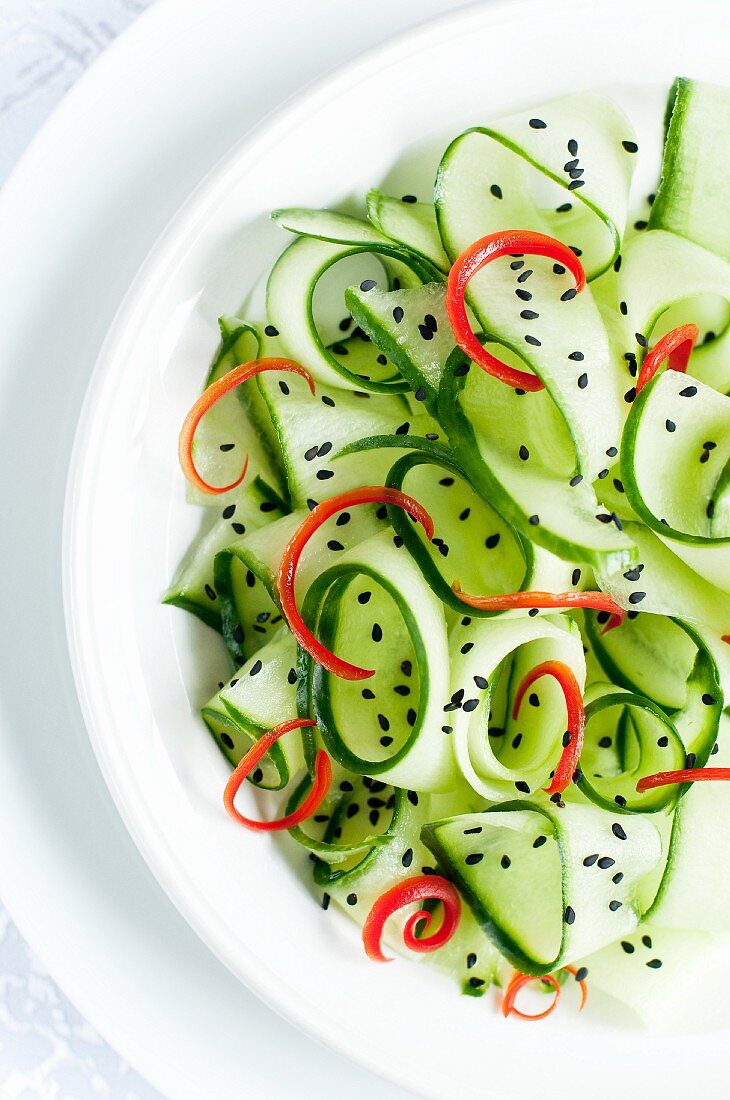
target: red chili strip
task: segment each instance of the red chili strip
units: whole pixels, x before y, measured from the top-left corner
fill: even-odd
[[[612,625],[617,625],[625,619],[626,613],[611,596],[599,591],[585,591],[562,593],[551,593],[540,591],[523,591],[501,595],[481,596],[470,595],[462,591],[458,579],[452,583],[452,590],[465,603],[477,609],[499,611],[515,609],[553,609],[586,608],[609,612],[612,617],[620,621]],[[611,620],[605,629],[611,628]]]
[[[644,359],[636,384],[637,395],[656,373],[666,358],[668,368],[682,373],[686,371],[690,356],[699,333],[698,327],[694,324],[687,324],[672,330],[659,340]]]
[[[219,487],[212,486],[201,477],[195,466],[193,455],[193,442],[195,433],[200,421],[206,412],[222,397],[254,376],[267,371],[285,371],[295,373],[306,379],[313,395],[315,391],[315,383],[309,372],[292,360],[281,358],[263,358],[238,365],[207,387],[189,411],[180,432],[178,450],[180,465],[187,480],[200,491],[213,494],[223,494],[239,486],[245,477],[248,466],[248,454],[244,460],[242,472],[238,479],[228,485]]]
[[[551,676],[556,679],[564,694],[567,711],[567,740],[549,787],[544,790],[549,794],[562,793],[569,785],[577,768],[584,743],[585,721],[585,711],[580,687],[571,669],[561,661],[549,660],[536,666],[526,674],[519,686],[515,696],[512,715],[516,720],[525,693],[534,682],[544,676]]]
[[[513,254],[543,256],[557,261],[571,272],[576,282],[576,293],[585,287],[585,274],[581,263],[571,249],[558,240],[538,232],[522,230],[508,230],[488,235],[475,242],[462,252],[453,265],[448,276],[446,300],[446,309],[457,345],[488,374],[513,387],[535,392],[544,388],[543,382],[536,376],[510,367],[494,356],[479,342],[470,325],[465,302],[465,292],[469,279],[488,263],[497,258]]]
[[[571,966],[566,966],[562,968],[571,974],[572,974],[580,986],[581,992],[581,1000],[579,1008],[579,1011],[582,1011],[586,1003],[587,997],[587,985],[585,979],[579,976],[580,971]],[[585,967],[582,973],[586,973]]]
[[[549,974],[539,977],[524,974],[520,972],[516,972],[506,988],[502,1003],[502,1012],[505,1018],[514,1015],[523,1020],[532,1022],[541,1020],[549,1016],[556,1008],[560,999],[561,989],[560,983],[555,975]],[[516,1008],[515,1001],[518,994],[526,985],[539,980],[551,985],[555,992],[555,997],[547,1009],[539,1014],[527,1014]]]
[[[337,656],[319,642],[305,624],[297,608],[295,597],[296,572],[301,555],[309,540],[328,519],[342,510],[365,504],[385,504],[402,508],[421,524],[430,540],[435,532],[430,515],[416,500],[398,490],[379,486],[370,486],[344,492],[318,504],[307,516],[285,547],[278,572],[277,585],[283,611],[289,626],[301,647],[329,672],[348,680],[360,680],[374,676],[374,670],[367,670],[351,664]]]
[[[728,644],[730,644],[730,635],[724,635],[720,637],[722,641]]]
[[[538,977],[527,975],[516,971],[505,992],[502,1003],[502,1011],[504,1016],[514,1015],[523,1020],[534,1022],[545,1018],[551,1014],[557,1007],[561,992],[561,988],[558,978],[553,973]],[[550,985],[555,992],[555,996],[549,1007],[540,1014],[526,1014],[516,1008],[515,1001],[518,993],[527,985],[535,981],[542,981]],[[581,987],[581,999],[579,1011],[583,1011],[587,998],[587,985],[584,978],[579,976],[580,971],[570,965],[563,968],[573,976]]]
[[[381,952],[381,939],[386,921],[397,911],[408,905],[429,899],[442,901],[443,917],[439,928],[429,936],[424,936],[423,932],[428,931],[434,914],[422,908],[407,919],[403,935],[406,946],[416,952],[429,952],[437,950],[450,940],[457,928],[461,914],[461,900],[457,890],[447,879],[437,875],[414,876],[396,884],[377,899],[366,918],[362,931],[362,938],[366,953],[372,961],[387,962],[392,960]],[[425,927],[421,928],[421,936],[416,938],[416,927],[421,922],[425,922]]]
[[[730,768],[702,768],[700,769],[687,769],[657,773],[641,778],[638,782],[636,788],[637,792],[641,793],[660,786],[690,782],[707,781],[730,781]]]
[[[250,819],[241,814],[234,806],[234,800],[243,782],[280,737],[295,729],[315,726],[316,722],[310,719],[295,719],[276,726],[262,735],[243,757],[230,776],[224,791],[224,805],[229,814],[242,825],[256,831],[275,831],[286,830],[302,823],[314,814],[326,796],[332,782],[332,771],[330,759],[324,750],[319,749],[316,754],[313,779],[310,791],[297,809],[285,817],[276,820],[265,822]]]

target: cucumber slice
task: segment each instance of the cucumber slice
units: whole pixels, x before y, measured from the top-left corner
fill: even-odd
[[[586,636],[605,676],[613,683],[641,695],[647,696],[670,714],[682,707],[686,696],[686,684],[698,648],[681,623],[661,615],[631,613],[620,629],[601,634],[602,624],[594,614],[586,613],[583,621]]]
[[[368,218],[378,231],[432,265],[439,271],[447,275],[451,265],[442,245],[434,206],[428,203],[408,202],[387,196],[373,187],[368,193],[366,200]]]
[[[270,530],[262,529],[219,552],[215,559],[215,587],[219,597],[223,635],[234,662],[239,663],[257,649],[282,619],[276,583],[277,573],[284,547],[306,517],[307,511],[302,509],[271,524]],[[324,523],[310,540],[303,553],[297,573],[297,597],[301,602],[313,578],[346,550],[382,529],[384,519],[379,519],[374,508],[359,507],[351,512],[343,512]]]
[[[302,651],[300,712],[314,714],[326,748],[342,766],[358,774],[376,776],[383,781],[422,791],[449,790],[458,776],[449,737],[442,731],[442,708],[448,695],[448,650],[443,609],[405,548],[384,531],[342,555],[338,564],[323,572],[310,588],[301,613],[325,646],[347,660],[377,671],[368,681],[346,681],[327,672]]]
[[[661,179],[649,221],[650,227],[671,230],[730,260],[730,219],[727,212],[727,199],[724,182],[730,169],[730,144],[727,137],[730,124],[730,89],[695,80],[679,77],[674,81],[668,97],[666,124],[667,128]]]
[[[697,323],[702,333],[700,341],[692,353],[690,372],[702,382],[724,393],[730,390],[730,368],[727,363],[730,344],[730,326],[726,323],[730,298],[730,263],[696,244],[672,233],[658,229],[637,236],[625,248],[618,280],[617,297],[621,304],[620,319],[622,350],[628,361],[640,361],[645,349],[635,336],[648,340],[674,326],[691,321]],[[632,393],[629,389],[626,400],[630,402]]]
[[[323,341],[314,318],[315,291],[322,277],[341,261],[364,254],[378,257],[384,265],[388,284],[395,279],[402,285],[415,285],[433,278],[436,273],[432,265],[394,243],[367,223],[335,212],[292,209],[273,213],[272,218],[286,230],[303,235],[285,250],[272,269],[267,286],[267,314],[291,357],[307,367],[316,379],[324,384],[383,393],[400,393],[408,387],[386,362],[379,376],[363,378],[355,374]],[[375,280],[368,278],[362,285],[375,285]]]
[[[661,787],[639,794],[636,790],[637,781],[644,775],[684,768],[686,760],[685,746],[674,724],[658,706],[645,697],[623,690],[616,691],[611,684],[595,684],[587,696],[586,717],[586,737],[580,763],[579,788],[594,804],[615,813],[642,814],[674,809],[681,791],[680,785]],[[617,751],[617,759],[613,767],[605,758],[605,750],[614,746]],[[605,723],[607,711],[616,715],[613,729]],[[596,723],[600,715],[605,721]]]
[[[549,782],[550,774],[561,754],[566,719],[564,697],[557,683],[549,677],[539,683],[524,702],[517,718],[512,717],[513,696],[524,674],[544,660],[559,660],[570,666],[582,688],[585,678],[585,663],[579,631],[566,618],[558,616],[534,618],[502,618],[485,621],[466,616],[450,633],[451,696],[444,709],[444,727],[453,737],[454,750],[461,772],[475,791],[493,802],[528,796]],[[500,681],[506,686],[506,696],[501,707],[498,701]]]
[[[381,434],[404,434],[410,430],[413,420],[402,398],[377,394],[318,386],[316,396],[312,395],[305,380],[295,377],[277,379],[263,375],[257,381],[268,410],[280,448],[293,507],[298,508],[355,487],[382,482],[393,457],[373,455],[367,465],[360,460],[336,456],[351,440]]]
[[[636,146],[631,125],[619,107],[604,95],[583,92],[498,120],[488,127],[475,127],[456,138],[447,149],[440,165],[435,188],[437,216],[444,246],[452,260],[474,240],[508,226],[540,231],[557,237],[586,255],[586,270],[592,279],[614,264],[626,219],[629,187],[635,161]]]
[[[192,545],[179,566],[162,602],[188,611],[216,630],[222,630],[220,605],[221,601],[215,585],[214,561],[218,552],[237,542],[245,533],[259,529],[283,515],[281,509],[271,498],[274,494],[257,478],[223,506],[219,516],[212,525],[207,524],[204,534]]]
[[[687,630],[696,641],[699,637],[716,668],[715,673],[720,683],[720,697],[730,694],[730,647],[721,639],[728,634],[730,619],[730,600],[727,594],[707,582],[673,554],[663,542],[642,524],[629,522],[625,529],[637,546],[640,559],[636,566],[624,572],[597,571],[597,578],[601,588],[614,597],[621,606],[635,612],[668,616]],[[710,694],[718,695],[714,688]]]
[[[588,481],[600,471],[586,477],[575,465],[575,454],[566,422],[546,390],[530,393],[515,390],[468,364],[459,351],[449,359],[439,394],[439,419],[445,428],[456,459],[469,476],[474,488],[526,537],[565,560],[584,562],[609,570],[629,565],[636,559],[636,547],[612,515],[601,508]],[[616,447],[607,447],[601,461],[618,452]],[[601,406],[592,406],[592,415],[600,416]],[[510,425],[509,434],[504,431],[505,423]],[[612,416],[609,403],[607,422]]]
[[[723,499],[722,476],[730,460],[730,400],[689,376],[668,370],[651,381],[638,396],[627,421],[622,442],[622,479],[628,500],[638,517],[661,537],[674,552],[705,578],[730,593],[730,518],[724,507],[715,508]]]
[[[234,767],[262,734],[277,725],[296,717],[296,644],[290,632],[281,630],[231,678],[202,709],[201,714],[214,739],[227,759]],[[264,789],[279,790],[286,786],[292,777],[304,764],[303,744],[312,742],[309,730],[294,730],[282,737],[272,746],[258,769],[249,777],[249,781]]]
[[[427,409],[435,415],[439,387],[445,363],[456,346],[445,308],[445,287],[439,282],[429,282],[419,287],[385,291],[376,287],[365,291],[358,287],[350,287],[346,292],[345,299],[347,306],[355,320],[413,387],[416,397],[424,402]]]
[[[481,814],[467,814],[428,824],[420,834],[443,870],[456,883],[478,921],[500,952],[519,970],[540,976],[616,940],[636,928],[639,918],[636,894],[638,883],[660,860],[660,837],[648,817],[621,818],[592,806],[506,802]],[[598,859],[612,862],[599,866]]]
[[[644,924],[598,952],[581,959],[578,964],[587,968],[591,991],[600,991],[618,1001],[648,1027],[689,1026],[706,1026],[715,1030],[718,1026],[718,1006],[725,1001],[728,978],[727,963],[728,940],[718,940],[704,933],[680,931],[657,927],[653,922]]]

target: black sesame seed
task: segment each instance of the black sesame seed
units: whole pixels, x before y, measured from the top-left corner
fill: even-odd
[[[581,483],[583,479],[582,475],[578,474],[571,478],[569,483],[571,487],[575,487]]]
[[[597,863],[598,859],[598,854],[592,854],[584,858],[583,862],[583,866],[587,867],[591,867]]]
[[[217,595],[215,591],[211,586],[211,585],[206,583],[205,588],[205,592],[208,598],[212,601],[217,600]]]
[[[586,388],[588,384],[588,377],[586,373],[582,373],[579,377],[577,381],[578,387],[582,389]]]
[[[536,346],[538,347],[542,345],[539,339],[527,333],[524,338],[526,343],[532,346]]]
[[[474,642],[468,642],[463,644],[460,651],[463,655],[465,655],[470,652],[474,645]]]
[[[257,675],[262,669],[263,665],[261,660],[257,660],[252,666],[248,674],[252,677]]]
[[[346,900],[348,905],[353,906],[357,904],[357,895],[354,893],[349,893]]]
[[[646,966],[653,969],[657,969],[661,968],[662,964],[661,960],[657,958],[647,961]]]
[[[389,747],[393,742],[393,737],[389,735],[383,735],[380,739],[380,744],[384,747]]]
[[[533,848],[539,848],[547,842],[547,837],[543,835],[539,835],[533,842]]]
[[[485,547],[488,549],[494,549],[498,544],[500,540],[500,534],[495,534],[488,537],[485,541]]]
[[[621,142],[624,150],[630,153],[638,153],[638,147],[637,143],[631,140],[625,140]]]
[[[500,186],[496,184],[492,184],[490,188],[490,192],[494,197],[498,199],[502,199],[503,195],[502,190]]]
[[[665,420],[665,427],[668,432],[673,433],[676,429],[676,423],[669,419]]]
[[[336,540],[328,540],[327,545],[328,549],[332,551],[340,551],[344,550],[344,545]]]
[[[639,231],[645,230],[648,226],[648,222],[643,219],[639,219],[634,224],[634,228]]]
[[[555,263],[553,266],[553,272],[557,275],[562,275],[566,273],[566,268],[559,264]]]
[[[508,869],[511,865],[511,861],[509,857],[505,853],[501,859],[500,864],[503,869]]]
[[[575,921],[575,912],[571,906],[567,906],[564,913],[564,920],[567,925],[573,925]]]
[[[538,615],[539,613],[539,609],[535,608],[531,608],[528,612],[528,616],[530,617],[534,617]]]
[[[419,324],[418,326],[419,332],[423,339],[427,341],[432,340],[434,335],[433,331],[424,324]]]
[[[618,872],[612,876],[612,882],[615,884],[620,884],[624,877],[623,872]]]
[[[465,376],[469,373],[470,369],[470,363],[463,363],[454,369],[454,377],[461,377]]]
[[[547,128],[547,124],[543,120],[539,118],[531,118],[529,121],[529,126],[534,129],[543,129]]]
[[[406,723],[412,728],[415,724],[417,717],[416,711],[412,708],[409,708],[406,714]]]
[[[528,521],[530,525],[535,526],[539,525],[539,515],[535,514],[530,516]]]
[[[465,859],[465,863],[470,866],[476,865],[482,861],[484,857],[482,853],[472,853],[467,855]]]
[[[322,403],[329,407],[335,407],[335,401],[330,397],[325,394],[322,398]]]
[[[527,794],[531,793],[529,785],[524,781],[515,781],[515,788],[519,791]]]
[[[613,742],[611,736],[603,736],[598,742],[599,747],[606,748],[610,748]]]
[[[633,954],[635,950],[635,946],[628,941],[621,941],[621,946],[625,953],[629,954]]]
[[[526,461],[529,459],[529,452],[528,448],[524,445],[520,445],[518,453],[521,460]]]
[[[574,288],[569,288],[560,296],[560,300],[563,302],[569,301],[575,298],[577,294],[577,290]]]
[[[572,179],[568,186],[568,191],[573,191],[585,185],[585,180],[579,179]]]
[[[426,390],[423,386],[417,388],[414,394],[415,399],[419,401],[424,401],[427,395]]]
[[[512,748],[517,750],[522,741],[522,734],[520,733],[513,738],[512,743]]]
[[[473,678],[475,684],[479,689],[484,690],[488,687],[488,682],[486,678],[480,675],[474,675]]]
[[[368,279],[361,282],[360,287],[361,291],[367,292],[374,288],[377,285],[375,280],[371,279]]]
[[[397,306],[392,310],[393,318],[396,323],[400,323],[404,316],[404,311],[401,306]]]
[[[610,868],[615,865],[615,861],[612,857],[605,856],[598,859],[597,864],[599,868],[604,870]]]
[[[325,469],[319,469],[316,473],[316,478],[319,480],[326,480],[331,479],[334,475],[334,471]]]
[[[370,591],[366,591],[360,593],[357,598],[359,604],[364,605],[370,601],[372,594]]]
[[[401,861],[403,866],[407,868],[410,867],[413,860],[413,848],[408,848],[402,857]]]
[[[574,586],[578,584],[580,580],[581,576],[581,568],[577,568],[572,571],[571,581]]]
[[[710,706],[714,705],[716,700],[713,696],[708,693],[703,693],[702,698],[702,702],[706,705]]]
[[[419,802],[418,793],[412,790],[408,790],[407,795],[408,800],[413,806],[418,806]]]
[[[635,604],[640,602],[646,597],[646,592],[640,591],[636,591],[629,594],[628,600],[631,604]]]
[[[372,641],[377,642],[381,642],[383,634],[381,626],[377,623],[374,623],[371,632]]]
[[[386,733],[390,727],[390,723],[386,716],[381,713],[377,713],[377,719],[381,729]]]
[[[528,280],[534,272],[533,269],[528,268],[521,272],[516,281],[521,284]]]
[[[520,316],[522,319],[529,320],[537,319],[539,316],[539,314],[533,310],[529,309],[525,309],[520,312]]]
[[[615,912],[622,907],[622,902],[614,899],[610,901],[608,907],[610,911]]]
[[[532,296],[531,292],[521,288],[517,288],[515,291],[515,295],[521,300],[526,302],[532,300]]]
[[[618,823],[612,823],[612,832],[614,836],[618,839],[623,840],[627,840],[627,835],[622,826]]]

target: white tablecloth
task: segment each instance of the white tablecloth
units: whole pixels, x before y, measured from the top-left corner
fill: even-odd
[[[0,903],[0,1097],[4,1100],[159,1100],[159,1094],[119,1058],[78,1013],[33,956]],[[153,0],[0,0],[0,183],[7,177],[17,159],[61,96],[114,37]]]

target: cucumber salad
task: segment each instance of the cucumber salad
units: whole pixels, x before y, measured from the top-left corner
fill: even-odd
[[[730,90],[677,78],[668,96],[662,169],[654,193],[637,203],[629,188],[641,151],[625,112],[602,93],[572,95],[462,132],[444,151],[430,195],[368,193],[362,215],[296,208],[275,211],[284,249],[268,274],[264,316],[220,318],[221,345],[180,434],[179,453],[191,503],[208,506],[204,533],[191,548],[165,597],[221,634],[231,658],[201,717],[233,769],[220,801],[240,827],[287,832],[310,855],[316,898],[357,922],[368,958],[427,960],[475,998],[491,989],[504,1015],[530,1020],[581,1009],[594,990],[618,999],[646,1024],[661,1023],[665,1005],[690,981],[701,984],[725,956],[730,930],[730,787],[730,718],[730,457]],[[265,792],[258,813],[243,781]]]

